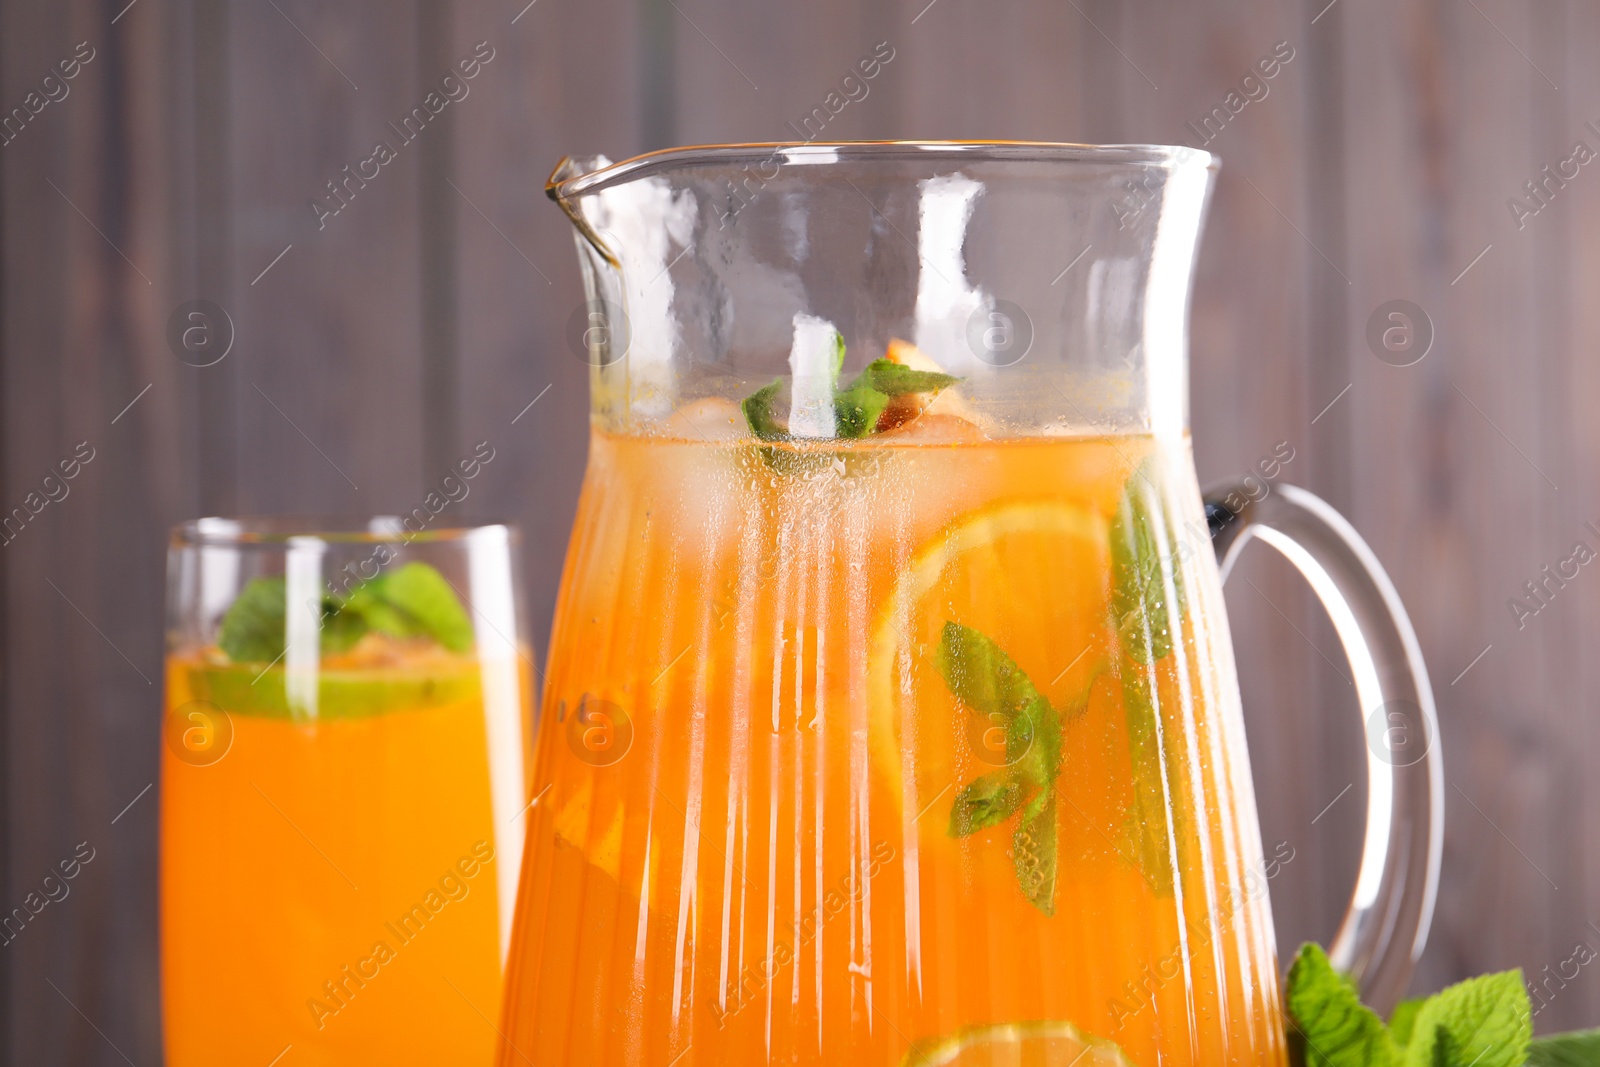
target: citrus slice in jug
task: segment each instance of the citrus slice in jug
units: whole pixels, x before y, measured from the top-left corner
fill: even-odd
[[[961,516],[917,549],[877,615],[869,649],[868,674],[873,770],[883,788],[916,813],[923,836],[946,826],[954,793],[964,782],[1017,760],[1017,744],[1008,747],[1000,725],[958,699],[938,664],[949,623],[991,641],[1057,710],[1080,706],[1103,663],[1110,588],[1108,525],[1102,514],[1074,502],[1052,498],[1002,501]]]
[[[902,1060],[902,1067],[1131,1067],[1130,1061],[1115,1043],[1085,1034],[1074,1025],[1066,1022],[1028,1022],[971,1028],[922,1048],[913,1048]]]

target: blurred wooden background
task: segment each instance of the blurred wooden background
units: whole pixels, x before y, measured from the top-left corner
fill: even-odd
[[[0,553],[4,584],[1,905],[8,912],[80,841],[96,850],[67,899],[49,906],[0,952],[5,1047],[14,1065],[159,1063],[156,777],[165,529],[200,513],[404,511],[479,439],[499,450],[468,504],[522,523],[535,638],[543,645],[583,459],[586,369],[562,340],[580,293],[566,224],[540,187],[560,154],[604,152],[616,159],[669,144],[784,139],[876,42],[889,41],[895,58],[826,128],[826,138],[1008,138],[1103,142],[1180,142],[1280,40],[1295,56],[1208,144],[1225,162],[1201,259],[1193,320],[1193,424],[1203,482],[1244,473],[1282,441],[1296,451],[1281,477],[1319,492],[1348,514],[1389,568],[1415,620],[1438,694],[1449,783],[1444,888],[1418,991],[1491,968],[1558,969],[1580,941],[1600,947],[1600,791],[1595,773],[1600,575],[1588,567],[1520,630],[1505,603],[1600,521],[1599,303],[1582,297],[1600,283],[1600,174],[1592,164],[1529,201],[1523,184],[1600,138],[1600,10],[1578,0],[1203,0],[825,0],[808,4],[691,0],[13,0],[0,7],[0,105],[8,114],[84,41],[94,58],[0,150],[3,500],[9,511],[84,440],[94,461]],[[1358,726],[1334,636],[1285,567],[1258,548],[1228,588],[1266,840],[1295,850],[1271,889],[1282,944],[1330,936],[1353,880],[1363,800]],[[427,130],[320,231],[309,203],[482,40],[495,58]],[[165,337],[173,309],[199,297],[226,308],[237,335],[227,359],[203,370],[176,360]],[[1387,366],[1367,347],[1368,316],[1394,298],[1425,308],[1436,340],[1415,367]],[[1586,969],[1537,1016],[1539,1030],[1600,1023],[1600,978]],[[1519,227],[1507,199],[1541,207]]]

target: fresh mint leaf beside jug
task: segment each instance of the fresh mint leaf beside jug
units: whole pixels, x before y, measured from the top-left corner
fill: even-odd
[[[1466,980],[1429,997],[1404,1001],[1393,1010],[1387,1024],[1361,1002],[1353,982],[1335,970],[1322,948],[1308,943],[1301,948],[1289,972],[1286,991],[1291,1048],[1304,1067],[1593,1067],[1600,1064],[1600,1029],[1533,1039],[1531,1007],[1520,970],[1505,971]]]

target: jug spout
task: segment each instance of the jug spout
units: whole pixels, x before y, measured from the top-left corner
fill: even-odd
[[[546,193],[563,211],[585,241],[614,268],[620,266],[614,252],[608,248],[593,228],[577,209],[575,203],[562,192],[563,187],[570,181],[611,166],[611,160],[603,155],[582,157],[564,156],[557,164],[546,183]]]

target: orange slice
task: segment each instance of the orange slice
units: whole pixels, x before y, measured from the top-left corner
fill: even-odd
[[[918,549],[878,614],[869,646],[868,689],[873,768],[882,785],[908,809],[921,813],[920,834],[943,836],[952,796],[961,785],[995,768],[997,756],[988,739],[993,727],[956,699],[935,663],[941,633],[948,620],[977,630],[997,643],[1057,709],[1078,704],[1103,663],[1110,588],[1109,534],[1104,519],[1092,511],[1058,499],[1024,499],[998,503],[960,517]]]

